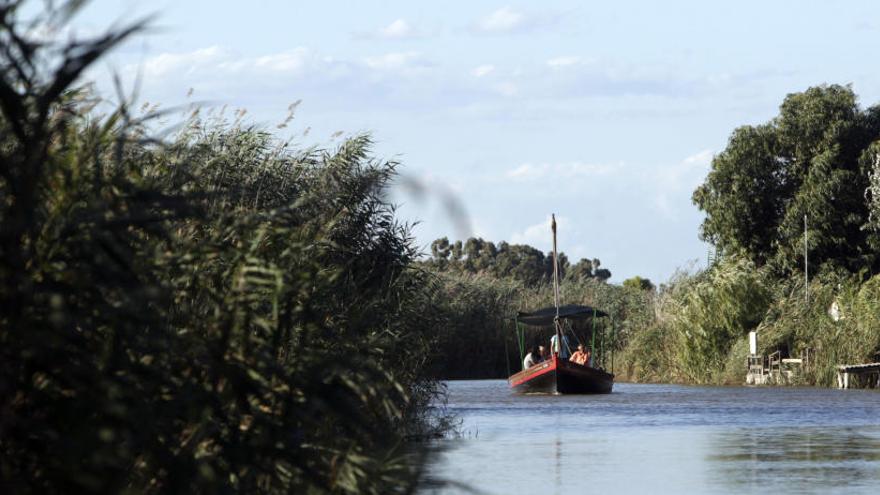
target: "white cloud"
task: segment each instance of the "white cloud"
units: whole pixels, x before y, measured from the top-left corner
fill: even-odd
[[[388,53],[380,56],[366,57],[363,62],[370,68],[378,70],[400,70],[411,66],[421,58],[419,52],[406,52]]]
[[[546,64],[550,67],[555,69],[572,66],[581,63],[581,58],[576,56],[560,56],[547,60]]]
[[[696,167],[706,167],[710,164],[713,157],[714,157],[714,153],[711,149],[707,149],[699,152],[684,159],[683,163],[689,166]]]
[[[565,179],[570,179],[579,177],[596,176],[604,176],[614,173],[622,168],[622,163],[614,164],[594,164],[574,161],[576,162],[558,163],[544,163],[538,164],[526,163],[507,171],[505,175],[508,179],[519,181],[532,181],[549,177]]]
[[[523,230],[512,233],[510,237],[510,242],[514,244],[527,244],[540,249],[550,249],[552,246],[551,215],[548,215],[544,221],[525,227]],[[574,233],[572,230],[570,218],[563,216],[556,216],[557,228],[561,238],[563,234],[568,238],[574,238]]]
[[[304,68],[309,61],[311,55],[307,49],[300,47],[291,51],[258,57],[253,64],[258,67],[281,72],[298,71]]]
[[[289,73],[300,74],[317,67],[334,65],[333,59],[321,59],[308,49],[303,47],[298,47],[291,50],[255,57],[242,57],[218,45],[187,52],[166,52],[149,58],[141,64],[128,66],[127,70],[137,71],[141,69],[146,77],[171,81],[181,77],[201,77],[216,76],[217,74],[238,75],[245,73]]]
[[[409,22],[402,18],[395,20],[387,26],[378,30],[378,37],[386,39],[404,39],[417,37],[419,33]]]
[[[653,175],[651,186],[655,191],[655,206],[666,216],[673,219],[677,219],[679,210],[674,198],[679,200],[685,196],[689,199],[689,195],[682,196],[684,191],[692,191],[703,181],[707,174],[714,154],[712,150],[706,149],[687,157],[678,163],[659,168]]]
[[[182,70],[190,73],[208,64],[214,64],[228,57],[228,54],[218,46],[209,47],[189,52],[175,53],[163,53],[148,59],[143,65],[143,71],[146,76],[160,77]]]
[[[472,75],[479,78],[488,75],[494,71],[495,67],[489,64],[485,64],[474,68],[471,72]]]
[[[685,158],[679,163],[659,168],[655,177],[656,182],[662,191],[679,191],[685,189],[693,190],[702,180],[708,171],[714,153],[711,149],[706,149]]]
[[[529,21],[526,15],[513,9],[508,6],[505,6],[493,12],[480,20],[476,26],[479,31],[490,33],[502,33],[515,31],[525,27]]]

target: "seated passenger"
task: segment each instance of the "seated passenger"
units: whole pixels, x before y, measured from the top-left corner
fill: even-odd
[[[585,352],[583,344],[579,344],[577,347],[577,351],[572,354],[570,361],[581,365],[585,365],[588,359],[587,353]]]
[[[536,349],[532,346],[527,354],[523,362],[523,369],[527,369],[533,366],[541,361],[541,359]]]

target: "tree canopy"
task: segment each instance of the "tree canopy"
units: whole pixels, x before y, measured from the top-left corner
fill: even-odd
[[[804,216],[807,216],[807,244],[811,264],[856,272],[867,267],[874,274],[880,266],[877,254],[878,238],[876,230],[870,228],[870,197],[865,200],[876,161],[877,140],[880,136],[880,107],[860,108],[855,94],[849,86],[823,85],[786,96],[777,116],[765,124],[743,126],[733,132],[725,149],[713,158],[710,174],[693,194],[693,202],[707,214],[701,228],[701,237],[718,247],[722,252],[743,254],[761,266],[769,263],[779,273],[803,271]]]
[[[553,266],[552,253],[545,253],[529,245],[523,244],[512,244],[502,241],[496,246],[492,241],[487,241],[481,238],[470,238],[465,241],[450,242],[447,237],[435,240],[431,245],[431,256],[425,263],[441,271],[446,271],[487,274],[499,278],[511,278],[529,286],[539,285],[552,281]],[[572,265],[563,251],[558,253],[561,278],[576,281],[594,278],[604,282],[611,278],[611,271],[601,267],[600,259],[590,259],[584,258]]]

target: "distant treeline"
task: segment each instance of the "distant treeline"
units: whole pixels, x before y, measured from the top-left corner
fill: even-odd
[[[461,273],[484,274],[497,278],[509,278],[530,287],[551,283],[553,274],[553,264],[552,253],[545,253],[531,246],[523,244],[512,244],[502,241],[497,244],[480,238],[470,238],[463,242],[459,240],[452,243],[445,237],[431,243],[431,255],[426,264],[439,271]],[[561,279],[576,282],[591,279],[606,281],[611,277],[611,271],[602,267],[599,259],[582,259],[572,265],[564,252],[558,252],[558,261]]]
[[[553,268],[552,253],[545,254],[532,246],[490,242],[477,238],[451,243],[444,237],[431,244],[432,256],[419,263],[437,277],[439,288],[434,301],[443,316],[432,368],[437,377],[450,379],[473,378],[500,378],[520,370],[522,357],[516,342],[513,317],[518,311],[530,311],[554,305],[552,278]],[[562,302],[591,305],[614,315],[614,322],[607,318],[597,324],[610,330],[613,324],[618,337],[616,347],[621,350],[632,333],[650,323],[651,300],[655,297],[654,285],[647,278],[633,277],[619,285],[608,283],[612,272],[602,267],[598,259],[583,259],[571,266],[564,253],[559,253]],[[547,344],[551,333],[549,328],[534,328],[527,331],[526,346]],[[592,328],[588,325],[576,325],[575,331],[579,339],[589,339]]]

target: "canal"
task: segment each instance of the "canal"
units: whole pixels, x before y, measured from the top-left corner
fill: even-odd
[[[708,387],[617,383],[611,395],[573,396],[518,396],[510,394],[505,380],[449,381],[448,409],[462,420],[460,439],[445,440],[429,471],[432,478],[452,481],[478,493],[499,494],[603,493],[608,494],[663,493],[878,493],[880,489],[880,395],[877,391],[787,388]],[[448,485],[440,489],[427,489],[424,493],[468,493],[462,486]]]

